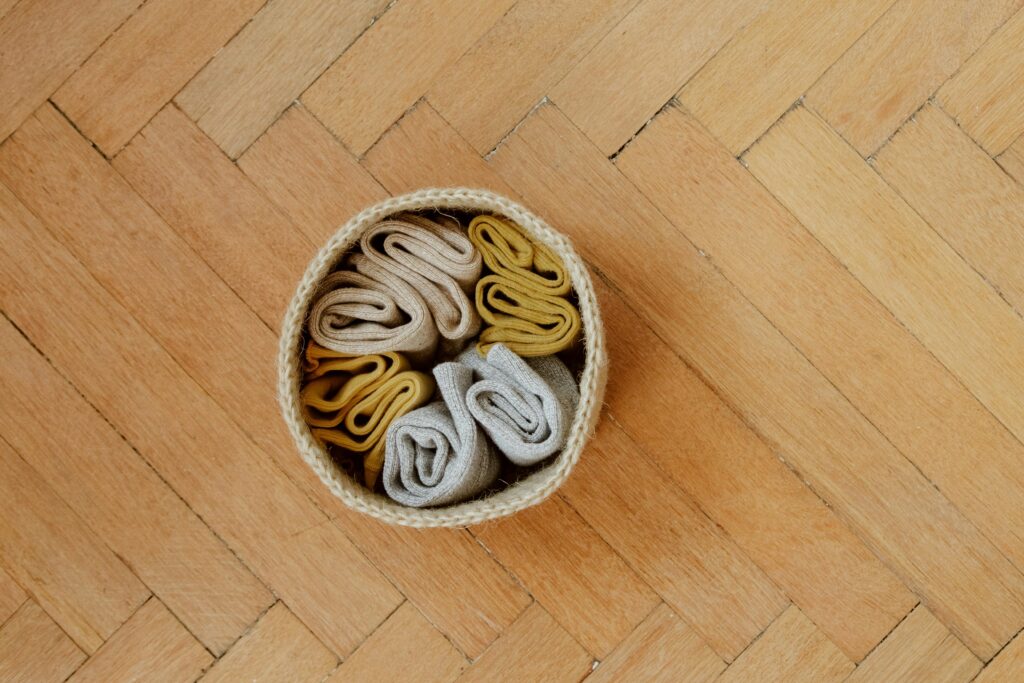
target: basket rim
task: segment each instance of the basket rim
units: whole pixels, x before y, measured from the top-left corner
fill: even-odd
[[[350,508],[390,524],[417,527],[463,527],[507,516],[546,500],[566,479],[579,459],[587,439],[592,435],[600,413],[607,374],[607,361],[601,317],[590,274],[567,237],[520,204],[491,190],[454,187],[450,188],[426,188],[389,198],[367,207],[344,223],[310,261],[286,312],[282,325],[278,355],[278,397],[283,417],[301,457],[334,495]],[[544,243],[562,258],[577,294],[582,322],[585,358],[580,384],[580,400],[564,450],[548,465],[507,488],[486,497],[439,508],[410,508],[369,490],[343,472],[313,436],[302,415],[299,394],[301,378],[301,340],[310,304],[319,283],[369,226],[392,214],[428,209],[481,211],[496,214],[514,221],[535,238]]]

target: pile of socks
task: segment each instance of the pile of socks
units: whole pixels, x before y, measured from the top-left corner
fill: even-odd
[[[312,433],[352,477],[410,507],[448,506],[490,491],[552,458],[564,447],[579,400],[577,382],[569,367],[578,354],[581,323],[567,272],[557,255],[507,219],[486,215],[470,217],[406,213],[383,220],[364,232],[357,247],[319,285],[308,318],[301,403]]]

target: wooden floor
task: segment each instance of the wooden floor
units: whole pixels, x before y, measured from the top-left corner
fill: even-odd
[[[452,681],[929,681],[1003,683],[1024,678],[1024,0],[347,0],[0,0],[0,681]],[[278,321],[308,258],[342,221],[368,203],[418,186],[480,185],[518,198],[571,237],[596,274],[613,364],[601,426],[570,481],[546,504],[499,523],[463,530],[423,531],[389,528],[348,510],[326,492],[292,449],[273,395]]]

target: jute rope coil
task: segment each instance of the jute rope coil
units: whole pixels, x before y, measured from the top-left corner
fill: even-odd
[[[278,394],[282,412],[301,456],[334,495],[351,508],[390,524],[417,527],[463,527],[506,516],[544,501],[567,479],[599,417],[607,374],[607,360],[602,322],[590,275],[568,239],[518,203],[490,191],[464,188],[425,189],[388,199],[362,211],[343,225],[315,256],[307,268],[286,313],[282,327],[278,360],[279,377]],[[340,469],[313,436],[303,418],[299,400],[303,330],[316,287],[369,227],[389,216],[403,212],[435,209],[491,213],[513,220],[536,239],[548,245],[563,260],[576,293],[582,320],[585,360],[580,382],[580,400],[565,447],[548,466],[488,497],[442,508],[422,509],[408,508],[363,487]]]

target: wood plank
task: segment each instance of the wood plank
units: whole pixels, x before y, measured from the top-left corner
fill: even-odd
[[[271,0],[236,37],[231,40],[175,98],[179,106],[232,158],[237,158],[360,34],[387,5],[387,0],[357,0],[340,4],[331,0]]]
[[[610,654],[586,680],[590,683],[608,683],[613,681],[640,680],[650,683],[707,683],[716,679],[726,666],[700,638],[697,634],[680,619],[666,605],[661,604]]]
[[[591,657],[539,605],[534,604],[458,679],[463,682],[505,680],[579,681],[591,668]]]
[[[355,154],[361,156],[385,130],[424,94],[438,76],[468,50],[513,5],[513,0],[498,0],[482,3],[471,0],[437,0],[431,3],[399,2],[360,36],[358,40],[302,95],[302,103]]]
[[[143,0],[26,0],[19,3],[0,16],[0,45],[5,46],[0,55],[0,100],[5,104],[0,110],[0,142],[8,137],[140,4]]]
[[[603,157],[553,106],[539,108],[493,156],[489,162],[524,195],[528,203],[569,236],[597,268],[609,277],[667,344],[707,378],[799,473],[910,587],[943,610],[943,619],[955,626],[978,651],[993,654],[1019,628],[1024,616],[1022,576],[784,337]]]
[[[960,683],[971,680],[981,668],[981,662],[936,619],[924,606],[918,606],[871,655],[862,662],[846,683],[888,680],[915,681],[927,681],[931,683]]]
[[[414,680],[418,683],[446,683],[455,680],[467,666],[467,661],[438,630],[433,627],[411,603],[406,602],[365,641],[337,670],[325,683],[372,681],[376,683],[401,682]]]
[[[315,251],[314,246],[281,212],[262,195],[201,130],[178,109],[170,105],[164,108],[114,160],[113,165],[141,196],[225,281],[271,328],[276,329],[310,258]]]
[[[884,304],[1020,439],[1024,439],[1024,362],[1024,322],[938,234],[816,116],[801,108],[791,113],[748,155],[747,164],[768,188]],[[813,177],[815,192],[807,192],[807,181]]]
[[[959,69],[993,32],[1024,4],[1021,0],[956,0],[936,3],[929,0],[899,0],[819,79],[807,94],[805,104],[818,113],[864,157],[872,155],[921,105],[944,82]]]
[[[584,458],[577,464],[575,474],[563,487],[560,494],[610,543],[658,594],[697,630],[705,641],[726,661],[731,661],[756,638],[787,605],[785,597],[743,553],[665,476],[610,419],[601,422]]]
[[[0,560],[6,570],[52,617],[84,651],[92,653],[149,597],[149,591],[46,484],[6,441],[0,439]]]
[[[78,135],[44,110],[0,149],[0,178],[20,192],[47,227],[35,221],[4,221],[2,247],[7,257],[0,260],[0,305],[29,338],[111,422],[247,565],[297,611],[305,623],[340,653],[348,653],[401,602],[397,593],[352,545],[337,526],[318,510],[218,406],[110,295],[120,288],[138,293],[143,290],[130,286],[132,261],[151,259],[162,276],[151,283],[147,296],[161,295],[145,315],[158,321],[181,323],[176,333],[198,348],[193,331],[212,323],[212,319],[188,320],[188,306],[196,303],[195,297],[175,295],[175,287],[196,288],[203,272],[181,260],[183,245],[167,238],[174,235]],[[58,233],[90,261],[108,288],[102,288],[48,231]],[[139,313],[146,311],[147,300],[130,294],[127,298]],[[61,300],[65,307],[38,307],[39,301]],[[170,310],[168,302],[184,303],[183,310]],[[203,287],[204,295],[215,295],[216,287]],[[218,312],[221,319],[236,314],[227,309]]]
[[[117,153],[198,71],[245,23],[264,4],[266,0],[243,0],[227,3],[212,3],[201,0],[160,0],[146,3],[123,24],[53,95],[52,100],[75,124],[77,128],[109,157]]]
[[[737,0],[727,3],[704,0],[643,0],[551,90],[550,97],[560,108],[607,157],[621,147],[740,29],[767,9],[769,5],[761,0]]]
[[[855,667],[832,642],[828,640],[798,608],[790,607],[772,626],[717,679],[721,683],[732,683],[750,681],[784,680],[788,683],[824,683],[828,681],[843,681]]]
[[[961,70],[938,91],[937,99],[941,106],[954,117],[959,125],[992,156],[1000,154],[1024,132],[1024,103],[1021,98],[1024,91],[1024,52],[1019,48],[1024,42],[1024,9],[1009,19],[967,62]]]
[[[780,0],[746,26],[701,69],[679,93],[678,98],[734,155],[740,154],[760,136],[892,5],[894,0],[869,0],[852,4],[839,0],[825,0],[809,4],[803,0]]]
[[[134,681],[157,680],[169,683],[194,681],[214,659],[159,600],[154,598],[141,607],[70,679],[68,683],[110,683],[116,681]]]
[[[275,124],[238,159],[237,164],[262,193],[279,207],[291,218],[294,225],[316,245],[324,244],[333,233],[351,217],[367,206],[388,197],[382,187],[358,166],[358,162],[303,106],[296,104],[288,109]]]
[[[929,103],[913,120],[903,127],[891,143],[881,150],[874,165],[885,180],[970,264],[1020,313],[1024,313],[1024,270],[1020,266],[1020,257],[1024,250],[1024,187],[1012,179],[941,110]]]
[[[77,392],[5,319],[0,322],[0,354],[11,361],[0,370],[0,433],[83,520],[105,541],[193,632],[217,654],[222,653],[272,602],[271,594],[142,459]]]
[[[278,681],[292,683],[319,683],[337,666],[337,659],[284,604],[279,602],[272,607],[241,640],[222,657],[214,665],[201,680],[205,683],[230,682],[245,680],[257,680],[264,682]]]
[[[974,683],[999,683],[1016,680],[1024,680],[1024,635],[1018,634],[1018,636],[986,666],[974,681]]]
[[[10,575],[0,567],[0,627],[15,613],[28,598],[24,591]]]
[[[434,107],[481,155],[492,149],[585,54],[637,4],[637,0],[600,0],[582,3],[571,0],[523,0],[517,3],[434,83],[426,96]]]
[[[612,368],[605,402],[611,416],[733,539],[852,659],[859,660],[878,643],[917,601],[852,533],[688,367],[645,324],[619,294],[598,279],[595,283],[603,311]],[[517,195],[426,103],[407,114],[367,155],[363,162],[393,193],[431,184],[490,187],[510,195]]]
[[[1003,169],[1020,184],[1024,186],[1024,134],[1008,148],[996,159]]]
[[[636,628],[659,602],[655,594],[591,527],[560,498],[554,497],[542,505],[526,510],[510,518],[483,526],[474,533],[500,562],[511,570],[552,617],[597,659],[602,659]]]
[[[700,248],[710,255],[720,270],[849,400],[971,520],[1020,568],[1024,563],[1024,446],[823,246],[780,205],[765,188],[689,116],[674,108],[663,113],[618,159],[618,167]],[[991,167],[995,164],[979,150]]]
[[[387,527],[348,509],[314,482],[326,508],[336,516],[351,539],[443,633],[471,658],[479,655],[507,625],[511,624],[529,603],[529,597],[467,532],[450,530],[425,531]],[[208,346],[217,350],[214,366],[192,374],[206,378],[205,386],[243,424],[248,424],[255,437],[277,456],[282,466],[307,468],[295,457],[290,438],[283,429],[273,391],[275,380],[276,339],[262,326],[247,326],[232,334],[248,339],[250,345],[268,349],[258,354],[244,379],[233,372],[233,349],[217,345],[215,335]],[[291,146],[289,156],[265,161],[296,172],[262,176],[273,196],[298,192],[305,172],[311,187],[364,188],[387,195],[358,164],[320,164],[308,138],[304,144]],[[460,566],[461,580],[453,585],[448,578],[450,566]],[[364,201],[355,194],[340,200],[339,206],[347,202],[353,212],[363,206],[351,206],[351,201]],[[251,400],[245,405],[233,399],[241,389]],[[222,302],[220,306],[237,308],[239,303]],[[297,223],[300,215],[289,216]],[[261,154],[258,144],[253,153]]]
[[[17,613],[0,628],[0,680],[11,681],[63,681],[79,666],[86,656],[64,632],[46,614],[36,603],[30,601],[25,603]]]

